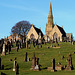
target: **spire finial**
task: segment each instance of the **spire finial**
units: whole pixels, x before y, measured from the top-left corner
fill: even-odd
[[[52,8],[51,3],[50,1],[50,6],[49,13],[49,17],[52,16]]]

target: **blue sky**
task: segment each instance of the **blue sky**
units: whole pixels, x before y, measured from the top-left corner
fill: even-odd
[[[75,0],[5,0],[0,0],[0,38],[3,38],[5,35],[6,37],[10,35],[11,29],[17,22],[25,20],[30,22],[30,23],[35,25],[35,26],[39,28],[41,27],[42,32],[45,34],[46,22],[47,24],[49,9],[50,5],[50,1],[51,1],[52,6],[53,18],[53,20],[54,24],[55,22],[60,26],[62,27],[63,25],[63,27],[67,34],[68,33],[73,33],[73,34],[75,38],[75,18],[74,20],[75,16]]]

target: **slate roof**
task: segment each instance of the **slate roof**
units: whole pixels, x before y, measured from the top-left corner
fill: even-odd
[[[33,26],[39,36],[39,33],[41,33],[41,37],[43,37],[43,35],[42,31],[34,26]]]
[[[57,25],[58,28],[63,35],[61,36],[66,37],[66,33],[63,28]]]

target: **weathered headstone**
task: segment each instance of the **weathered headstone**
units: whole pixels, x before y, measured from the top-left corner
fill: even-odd
[[[66,57],[62,56],[62,60],[63,59]]]
[[[39,45],[37,45],[37,49],[39,49]]]
[[[40,48],[42,48],[42,45],[40,45]]]
[[[5,44],[3,44],[3,47],[2,56],[5,56],[6,55],[5,48]]]
[[[39,58],[37,58],[36,59],[35,54],[34,52],[32,59],[32,68],[29,70],[39,71],[40,70],[39,63]]]
[[[18,59],[16,58],[15,56],[14,60]]]
[[[53,58],[52,61],[52,67],[48,67],[48,71],[55,72],[55,58]]]
[[[55,70],[55,58],[53,58],[52,61],[52,70],[50,71],[54,72]]]
[[[23,61],[27,62],[27,51],[25,55],[25,60]]]
[[[1,72],[1,75],[7,75],[5,73]]]
[[[52,43],[51,46],[52,47],[53,47]]]
[[[30,58],[28,58],[28,61],[30,61]]]
[[[49,49],[49,46],[47,46],[47,49]]]
[[[36,63],[35,70],[39,71],[40,70],[39,63],[39,58],[36,58]]]
[[[26,50],[28,48],[28,44],[27,39],[26,37]]]
[[[39,58],[36,58],[36,65],[39,65]]]
[[[35,53],[33,53],[32,62],[32,68],[34,69],[36,64],[36,60]]]
[[[73,69],[72,60],[71,54],[69,54],[69,56],[67,60],[68,63],[66,69],[67,71],[71,71]]]
[[[28,46],[29,50],[30,48],[30,43]]]
[[[2,65],[2,70],[4,70],[4,65]]]
[[[74,42],[72,42],[72,45],[74,45]]]
[[[39,65],[36,65],[34,69],[35,70],[39,71],[40,67],[39,69]]]
[[[21,41],[20,43],[20,46],[19,46],[21,50]]]
[[[0,70],[1,68],[1,57],[0,59]]]
[[[16,71],[16,63],[18,62],[14,61],[13,70],[14,71]]]
[[[19,75],[19,65],[17,63],[16,66],[15,75]]]
[[[9,51],[10,48],[8,44],[8,54],[10,54],[10,49]]]

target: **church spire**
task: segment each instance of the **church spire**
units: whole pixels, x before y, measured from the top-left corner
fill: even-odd
[[[49,13],[48,17],[52,17],[53,16],[52,13],[52,8],[51,3],[50,1],[50,6]]]
[[[53,19],[52,10],[51,1],[50,3],[50,7],[48,17],[48,25],[52,26],[53,28]]]

